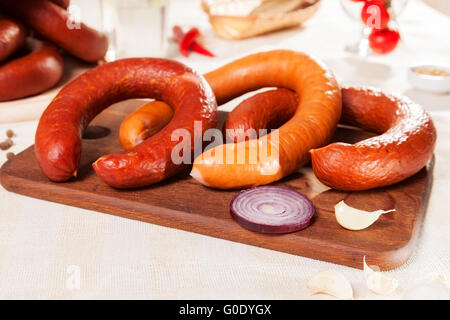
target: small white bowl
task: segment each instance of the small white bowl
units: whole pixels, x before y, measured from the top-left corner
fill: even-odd
[[[411,85],[417,89],[429,92],[441,94],[450,93],[450,76],[446,76],[430,75],[414,71],[419,68],[433,69],[442,70],[450,72],[450,68],[443,67],[439,66],[427,65],[422,65],[418,66],[410,67],[408,74],[408,79]]]

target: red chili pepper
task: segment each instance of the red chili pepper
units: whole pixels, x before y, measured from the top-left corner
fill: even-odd
[[[196,41],[196,39],[200,34],[199,35],[195,37],[193,42],[192,42],[188,48],[188,50],[190,50],[206,56],[215,57],[215,55],[203,46]],[[180,44],[180,51],[183,55],[187,56],[181,52],[181,45],[186,36],[189,32],[185,34],[180,26],[177,25],[173,27],[174,40],[178,43]],[[194,28],[190,30],[190,31],[194,29],[198,31],[198,29]]]
[[[183,56],[188,57],[189,55],[189,49],[190,47],[200,35],[200,31],[196,28],[192,28],[185,34],[181,42],[180,41],[179,49],[181,53]]]
[[[203,55],[211,57],[215,57],[215,55],[207,49],[197,42],[196,41],[191,45],[190,49],[195,52]]]

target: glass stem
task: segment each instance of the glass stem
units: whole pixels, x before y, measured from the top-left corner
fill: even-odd
[[[371,32],[371,28],[366,26],[363,26],[361,31],[361,35],[359,39],[355,44],[349,45],[346,47],[346,51],[361,56],[368,56],[370,53],[369,41],[368,38]]]
[[[101,10],[101,16],[102,30],[108,38],[108,43],[109,43],[107,52],[105,58],[107,62],[117,60],[117,52],[118,48],[116,30],[116,20],[114,3],[109,0],[101,0],[100,6]]]

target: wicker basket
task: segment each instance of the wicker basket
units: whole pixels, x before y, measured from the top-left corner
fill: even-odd
[[[227,39],[242,39],[278,30],[301,25],[304,22],[313,16],[319,8],[320,0],[217,0],[202,0],[202,6],[204,11],[208,14],[210,22],[216,34],[221,37]]]

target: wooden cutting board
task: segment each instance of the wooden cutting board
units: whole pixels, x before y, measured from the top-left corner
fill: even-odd
[[[275,184],[295,189],[309,196],[316,207],[316,214],[311,226],[304,230],[286,235],[270,235],[254,233],[243,228],[230,217],[228,204],[237,191],[219,191],[204,187],[189,177],[188,172],[147,188],[124,191],[111,188],[97,178],[90,164],[103,154],[122,152],[118,139],[118,129],[121,121],[139,102],[115,104],[97,117],[92,124],[104,126],[112,130],[108,136],[97,139],[84,139],[82,159],[78,179],[64,183],[52,183],[42,174],[35,159],[33,145],[3,165],[0,173],[1,183],[7,190],[32,197],[111,214],[233,241],[358,268],[362,268],[364,255],[370,265],[377,265],[383,270],[392,269],[404,263],[412,254],[424,216],[431,188],[433,161],[417,175],[395,186],[364,192],[341,192],[326,188],[314,176],[310,168],[306,168]],[[348,231],[339,226],[334,215],[334,205],[342,200],[354,207],[369,211],[395,208],[396,212],[384,215],[369,228],[361,231]],[[352,142],[369,137],[368,133],[341,128],[336,135],[336,140]]]

